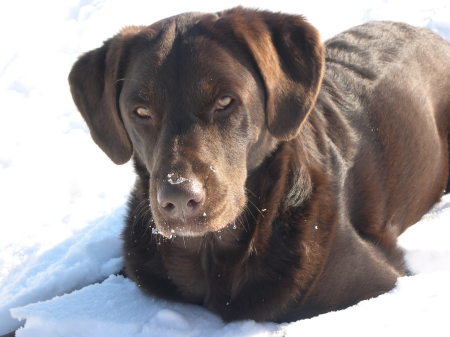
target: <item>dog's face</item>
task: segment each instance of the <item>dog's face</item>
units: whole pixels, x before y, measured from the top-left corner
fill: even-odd
[[[264,156],[274,147],[275,140],[264,127],[264,100],[262,88],[244,57],[238,63],[228,50],[212,40],[197,36],[186,36],[183,40],[169,41],[170,37],[161,36],[165,44],[170,44],[169,51],[160,58],[162,46],[155,42],[143,47],[133,58],[133,62],[126,74],[119,100],[120,113],[136,154],[145,166],[150,176],[150,202],[153,216],[160,232],[164,235],[176,234],[197,235],[208,231],[220,229],[234,220],[245,204],[245,182],[248,170],[253,169]],[[157,60],[154,65],[148,66],[149,60]],[[256,142],[264,145],[255,149]]]
[[[89,126],[94,139],[116,164],[126,162],[134,152],[136,159],[147,169],[149,180],[149,202],[157,230],[163,235],[196,236],[221,229],[234,222],[246,205],[245,185],[248,173],[255,169],[273,150],[279,140],[288,140],[296,136],[304,119],[312,108],[318,92],[322,73],[323,55],[317,32],[300,17],[245,10],[240,8],[217,14],[186,14],[164,20],[148,27],[129,27],[108,41],[100,48],[86,54],[75,64],[69,78],[74,99]]]

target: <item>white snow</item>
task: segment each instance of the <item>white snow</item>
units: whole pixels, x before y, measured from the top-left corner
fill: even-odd
[[[176,185],[181,184],[185,182],[189,182],[190,180],[190,179],[180,176],[175,180],[172,179],[172,175],[171,177],[169,173],[168,178],[168,182],[172,185]]]
[[[0,7],[0,154],[0,335],[24,325],[16,336],[209,336],[286,336],[319,335],[376,336],[408,335],[413,336],[450,336],[448,321],[450,294],[450,194],[426,216],[401,236],[399,242],[406,250],[408,264],[415,275],[401,278],[393,291],[344,310],[289,324],[258,323],[247,321],[225,324],[217,317],[200,307],[167,302],[143,295],[134,283],[119,276],[111,276],[122,267],[120,231],[122,230],[126,199],[135,179],[130,165],[115,166],[91,140],[87,128],[73,104],[66,79],[71,66],[81,53],[96,47],[124,26],[134,24],[148,24],[165,17],[187,11],[215,11],[241,4],[247,6],[306,15],[321,32],[324,39],[354,25],[370,20],[396,20],[430,28],[450,41],[450,5],[447,0],[411,1],[396,0],[338,1],[315,0],[301,3],[289,0],[251,0],[219,2],[197,0],[178,2],[151,2],[147,0],[111,1],[95,0],[31,1],[3,1]]]

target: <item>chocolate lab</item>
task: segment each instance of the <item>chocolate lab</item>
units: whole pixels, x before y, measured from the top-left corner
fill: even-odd
[[[322,44],[317,30],[300,16],[237,8],[214,14],[184,14],[166,19],[149,26],[127,27],[100,47],[83,55],[74,65],[69,78],[74,101],[88,125],[94,140],[116,164],[123,164],[133,157],[137,180],[129,202],[129,212],[123,236],[126,274],[149,294],[171,300],[201,304],[226,320],[243,319],[289,321],[343,308],[393,289],[398,277],[406,274],[402,253],[395,243],[399,234],[422,217],[446,190],[449,171],[448,141],[450,116],[450,44],[428,30],[391,22],[373,22],[353,28]]]

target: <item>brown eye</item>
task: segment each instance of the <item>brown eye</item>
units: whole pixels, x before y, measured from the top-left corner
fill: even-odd
[[[148,119],[152,117],[151,115],[151,111],[147,108],[143,107],[137,107],[134,111],[135,114],[139,117],[144,119]]]
[[[231,104],[233,100],[230,96],[223,96],[217,100],[217,109],[220,110],[224,109],[231,105]]]

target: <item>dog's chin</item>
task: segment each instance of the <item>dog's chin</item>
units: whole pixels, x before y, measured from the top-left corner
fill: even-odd
[[[159,221],[155,218],[156,232],[166,238],[171,238],[179,236],[182,237],[200,237],[205,235],[208,233],[220,231],[236,220],[238,213],[236,213],[236,216],[229,216],[225,218],[209,219],[200,219],[194,220],[190,222],[179,222],[169,221],[165,220]]]
[[[200,229],[196,229],[182,228],[180,227],[176,229],[169,230],[166,228],[159,228],[159,230],[157,225],[157,233],[166,238],[169,239],[176,237],[186,237],[190,238],[201,237],[208,233],[209,232],[211,232],[205,228]]]

